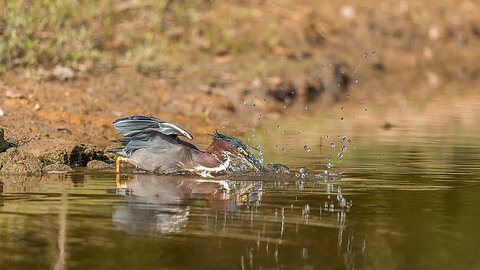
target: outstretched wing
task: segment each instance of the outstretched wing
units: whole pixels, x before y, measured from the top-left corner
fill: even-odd
[[[165,135],[169,135],[176,136],[183,135],[189,139],[193,139],[192,135],[184,129],[178,126],[156,118],[144,116],[132,116],[130,117],[118,119],[113,122],[114,127],[118,130],[120,134],[126,137],[132,137],[138,134],[152,132],[157,132]]]
[[[196,147],[177,138],[180,134],[192,140],[192,135],[182,128],[178,126],[156,118],[144,116],[130,116],[132,117],[122,118],[114,121],[112,125],[117,129],[119,134],[125,137],[118,140],[125,147],[109,149],[109,151],[122,155],[127,156],[139,149],[146,148],[158,153],[170,153],[176,146],[181,145],[189,147],[187,148],[197,149]]]

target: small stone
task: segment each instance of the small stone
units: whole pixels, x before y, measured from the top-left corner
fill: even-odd
[[[107,163],[103,161],[96,160],[92,160],[87,163],[87,168],[92,170],[96,170],[105,169],[110,167],[110,164]]]
[[[12,99],[16,99],[23,98],[23,95],[17,90],[13,89],[9,89],[5,92],[5,96],[8,98]]]
[[[428,36],[431,40],[436,41],[440,38],[442,34],[442,30],[440,26],[436,25],[432,25],[428,30]]]
[[[52,165],[48,165],[43,168],[42,169],[42,173],[47,174],[54,174],[67,173],[73,171],[73,169],[69,166],[65,164],[50,164]]]
[[[355,17],[356,15],[356,11],[353,7],[348,5],[345,5],[340,8],[340,14],[343,18],[347,19],[351,19]]]
[[[72,79],[75,77],[75,73],[72,68],[61,66],[63,65],[56,65],[52,71],[52,75],[56,78],[64,81]]]
[[[57,128],[57,132],[64,134],[68,134],[71,135],[72,133],[69,129],[65,128]]]

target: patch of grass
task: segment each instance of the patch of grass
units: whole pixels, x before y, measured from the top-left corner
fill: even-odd
[[[64,63],[68,65],[75,65],[83,61],[97,59],[99,55],[99,50],[96,45],[94,36],[89,26],[88,20],[94,18],[95,13],[86,11],[95,10],[92,2],[54,0],[27,1],[21,0],[7,0],[6,8],[1,15],[0,55],[0,63],[7,67],[49,65],[60,63]]]
[[[224,54],[239,54],[255,48],[257,44],[277,43],[278,39],[268,27],[260,28],[252,22],[252,6],[257,4],[253,1],[240,2],[232,1],[195,0],[149,0],[127,1],[103,0],[4,0],[5,9],[0,10],[0,70],[22,67],[37,67],[50,68],[58,63],[82,70],[81,66],[93,67],[97,61],[115,58],[142,71],[160,69],[174,62],[188,53],[193,54],[203,52],[213,55]]]

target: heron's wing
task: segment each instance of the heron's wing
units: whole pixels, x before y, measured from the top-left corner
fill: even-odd
[[[175,137],[181,135],[185,136],[189,139],[193,139],[192,135],[184,129],[178,126],[156,118],[144,116],[132,116],[130,117],[118,119],[113,122],[114,127],[118,130],[118,133],[126,137],[134,137],[140,134],[154,133],[158,133]]]
[[[165,155],[164,159],[175,158],[174,152],[179,151],[187,151],[198,150],[195,146],[187,142],[180,140],[177,136],[182,135],[192,140],[192,136],[187,131],[182,128],[159,119],[143,116],[131,116],[131,117],[119,119],[113,123],[119,134],[123,135],[124,137],[117,140],[122,143],[123,147],[110,149],[107,151],[116,153],[125,156],[131,156],[132,153],[140,149],[148,149],[149,152],[158,156],[161,155]]]

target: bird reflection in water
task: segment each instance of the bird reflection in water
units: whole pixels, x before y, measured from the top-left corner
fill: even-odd
[[[262,190],[262,183],[258,181],[239,181],[206,179],[198,177],[192,177],[161,175],[141,174],[131,174],[125,183],[121,185],[117,174],[117,194],[125,196],[124,202],[114,206],[112,217],[114,228],[128,233],[156,235],[181,232],[186,228],[190,215],[189,199],[204,199],[211,210],[235,211],[242,204],[261,200]]]

